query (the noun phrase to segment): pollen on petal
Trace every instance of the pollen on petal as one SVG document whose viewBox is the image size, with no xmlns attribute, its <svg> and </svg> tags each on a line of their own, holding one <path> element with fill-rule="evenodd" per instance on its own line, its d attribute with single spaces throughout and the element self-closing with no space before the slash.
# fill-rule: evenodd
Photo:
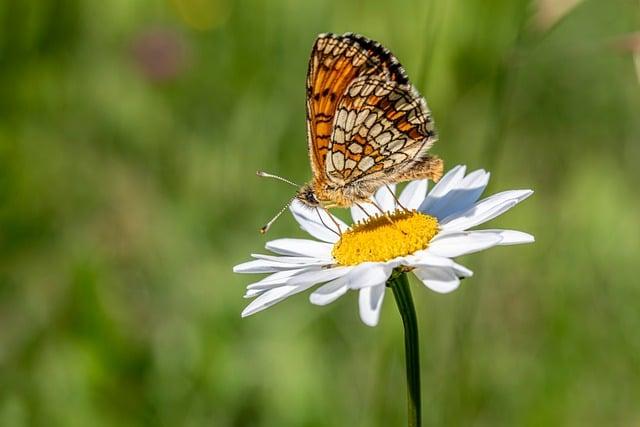
<svg viewBox="0 0 640 427">
<path fill-rule="evenodd" d="M 429 243 L 439 230 L 436 218 L 414 211 L 397 210 L 384 215 L 379 215 L 371 217 L 364 221 L 356 224 L 349 230 L 343 233 L 340 239 L 334 246 L 332 250 L 333 258 L 341 265 L 354 265 L 366 262 L 384 262 L 400 256 L 408 255 L 419 250 L 426 249 Z"/>
</svg>

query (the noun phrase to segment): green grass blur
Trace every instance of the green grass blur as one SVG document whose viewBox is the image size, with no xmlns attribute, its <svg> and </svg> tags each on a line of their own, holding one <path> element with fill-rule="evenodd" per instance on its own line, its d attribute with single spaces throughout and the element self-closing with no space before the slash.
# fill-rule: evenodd
<svg viewBox="0 0 640 427">
<path fill-rule="evenodd" d="M 378 328 L 368 328 L 359 321 L 355 292 L 326 307 L 311 306 L 303 293 L 248 319 L 241 319 L 244 287 L 253 277 L 232 274 L 231 267 L 261 250 L 267 238 L 305 235 L 286 214 L 265 238 L 256 231 L 291 196 L 291 187 L 254 177 L 260 168 L 303 182 L 310 177 L 305 141 L 304 84 L 310 46 L 318 32 L 359 32 L 384 43 L 398 56 L 433 111 L 441 138 L 433 150 L 451 166 L 461 163 L 493 172 L 489 192 L 533 187 L 534 196 L 490 225 L 528 231 L 538 238 L 534 245 L 498 248 L 460 260 L 477 274 L 451 295 L 437 295 L 413 283 L 422 342 L 425 426 L 640 426 L 640 192 L 640 80 L 633 59 L 640 65 L 640 39 L 627 37 L 640 27 L 640 6 L 637 1 L 586 1 L 560 14 L 571 1 L 454 0 L 326 2 L 199 0 L 93 2 L 88 0 L 26 1 L 0 1 L 0 426 L 403 426 L 406 409 L 401 322 L 389 293 Z"/>
</svg>

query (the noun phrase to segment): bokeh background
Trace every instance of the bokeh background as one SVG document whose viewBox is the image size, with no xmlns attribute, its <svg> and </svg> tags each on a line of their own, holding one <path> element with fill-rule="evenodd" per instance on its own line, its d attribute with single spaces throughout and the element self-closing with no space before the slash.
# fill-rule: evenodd
<svg viewBox="0 0 640 427">
<path fill-rule="evenodd" d="M 418 89 L 427 97 L 441 134 L 434 151 L 451 166 L 461 163 L 493 172 L 489 192 L 532 187 L 536 195 L 490 225 L 528 231 L 538 238 L 534 245 L 495 249 L 460 260 L 477 273 L 456 292 L 440 296 L 413 284 L 420 325 L 426 426 L 640 426 L 640 69 L 640 4 L 636 1 L 514 0 L 334 1 L 319 3 L 272 0 L 10 1 L 0 1 L 0 426 L 402 426 L 406 417 L 402 329 L 392 298 L 387 298 L 379 327 L 367 328 L 358 319 L 356 294 L 349 294 L 327 307 L 312 306 L 303 293 L 253 317 L 241 320 L 244 286 L 255 277 L 234 275 L 231 267 L 261 250 L 267 238 L 305 235 L 286 214 L 265 238 L 256 231 L 292 195 L 289 186 L 255 177 L 258 168 L 276 172 L 299 182 L 310 178 L 305 139 L 304 84 L 309 51 L 317 33 L 356 31 L 384 43 L 400 58 Z"/>
</svg>

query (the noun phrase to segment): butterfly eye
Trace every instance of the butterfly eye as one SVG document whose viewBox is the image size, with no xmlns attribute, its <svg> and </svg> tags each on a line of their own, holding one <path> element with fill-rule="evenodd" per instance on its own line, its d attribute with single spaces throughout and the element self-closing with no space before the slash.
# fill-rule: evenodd
<svg viewBox="0 0 640 427">
<path fill-rule="evenodd" d="M 316 197 L 314 192 L 312 191 L 308 191 L 306 194 L 306 198 L 309 203 L 314 205 L 318 205 L 319 203 L 318 199 Z"/>
<path fill-rule="evenodd" d="M 317 207 L 320 203 L 316 196 L 314 191 L 310 184 L 305 184 L 298 192 L 296 197 L 305 204 L 311 207 Z"/>
</svg>

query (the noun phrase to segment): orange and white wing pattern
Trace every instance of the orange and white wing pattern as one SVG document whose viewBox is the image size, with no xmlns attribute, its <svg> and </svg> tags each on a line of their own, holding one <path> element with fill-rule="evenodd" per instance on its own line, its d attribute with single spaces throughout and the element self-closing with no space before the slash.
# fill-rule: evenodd
<svg viewBox="0 0 640 427">
<path fill-rule="evenodd" d="M 401 181 L 407 172 L 427 157 L 427 151 L 436 140 L 435 129 L 426 102 L 411 84 L 390 80 L 384 76 L 361 76 L 351 82 L 337 106 L 325 169 L 328 179 L 338 185 L 342 186 L 355 182 L 361 182 L 365 180 L 391 182 Z"/>
<path fill-rule="evenodd" d="M 309 155 L 315 179 L 327 180 L 325 162 L 332 145 L 332 137 L 337 109 L 344 97 L 348 95 L 348 89 L 360 78 L 367 76 L 377 76 L 384 81 L 395 82 L 403 87 L 409 83 L 402 67 L 391 53 L 378 43 L 358 35 L 348 33 L 343 35 L 322 34 L 317 38 L 311 53 L 307 77 L 307 116 Z"/>
</svg>

